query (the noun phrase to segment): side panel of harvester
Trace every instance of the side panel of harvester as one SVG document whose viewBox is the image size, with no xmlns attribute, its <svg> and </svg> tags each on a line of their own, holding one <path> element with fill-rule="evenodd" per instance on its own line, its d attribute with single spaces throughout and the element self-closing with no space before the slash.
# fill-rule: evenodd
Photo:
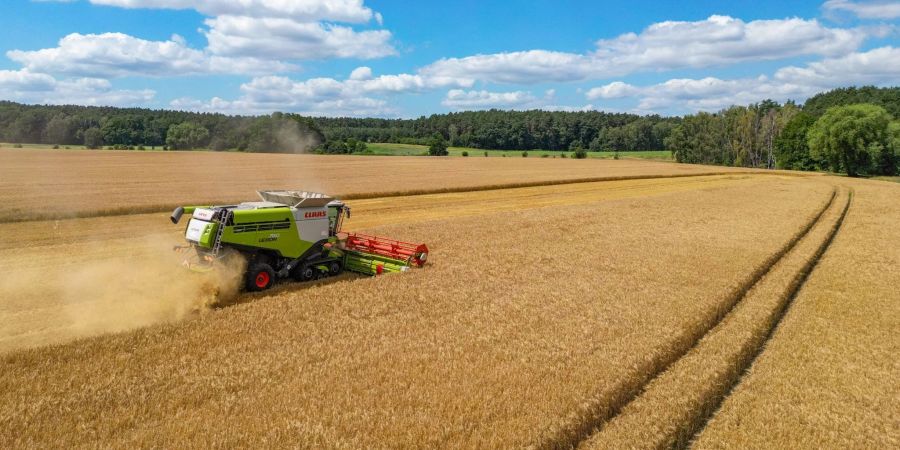
<svg viewBox="0 0 900 450">
<path fill-rule="evenodd" d="M 255 250 L 270 250 L 286 258 L 297 258 L 314 244 L 301 239 L 296 225 L 292 218 L 292 214 L 289 207 L 273 208 L 242 210 L 234 210 L 233 215 L 233 225 L 226 226 L 222 239 L 230 245 Z"/>
</svg>

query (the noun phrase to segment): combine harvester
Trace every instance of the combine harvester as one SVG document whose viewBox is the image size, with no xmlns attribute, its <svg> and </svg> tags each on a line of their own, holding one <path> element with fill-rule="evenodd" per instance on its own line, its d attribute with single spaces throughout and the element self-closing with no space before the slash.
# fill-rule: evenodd
<svg viewBox="0 0 900 450">
<path fill-rule="evenodd" d="M 350 218 L 350 208 L 341 201 L 319 193 L 300 191 L 258 191 L 262 201 L 227 206 L 177 207 L 170 218 L 176 225 L 184 213 L 192 214 L 185 235 L 188 245 L 175 247 L 180 251 L 194 251 L 185 264 L 193 270 L 204 271 L 212 270 L 215 263 L 233 252 L 241 253 L 248 262 L 245 278 L 245 290 L 260 291 L 270 288 L 279 279 L 292 278 L 298 281 L 307 281 L 340 274 L 345 270 L 368 275 L 406 271 L 413 267 L 422 267 L 427 260 L 428 250 L 426 244 L 413 244 L 360 233 L 347 233 L 340 231 L 344 217 Z"/>
</svg>

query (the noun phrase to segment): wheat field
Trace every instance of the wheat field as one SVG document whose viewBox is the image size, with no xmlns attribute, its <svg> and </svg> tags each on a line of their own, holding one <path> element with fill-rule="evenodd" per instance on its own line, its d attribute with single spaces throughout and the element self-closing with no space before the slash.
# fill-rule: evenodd
<svg viewBox="0 0 900 450">
<path fill-rule="evenodd" d="M 769 190 L 750 184 L 504 213 L 500 221 L 477 216 L 376 227 L 373 231 L 403 239 L 427 241 L 433 247 L 433 265 L 403 276 L 350 280 L 298 290 L 285 289 L 244 304 L 177 323 L 57 347 L 18 352 L 7 356 L 3 381 L 30 379 L 29 384 L 5 383 L 0 405 L 23 405 L 5 429 L 29 429 L 25 435 L 3 437 L 8 444 L 90 443 L 164 445 L 174 442 L 221 445 L 251 444 L 256 438 L 287 446 L 302 443 L 357 447 L 376 442 L 388 446 L 430 446 L 499 447 L 552 444 L 564 429 L 579 426 L 583 417 L 616 401 L 618 394 L 645 383 L 656 367 L 680 352 L 717 317 L 749 275 L 808 223 L 829 197 L 832 187 L 815 181 L 771 179 Z M 88 423 L 83 416 L 62 418 L 52 412 L 60 407 L 101 413 Z M 744 219 L 753 214 L 769 228 Z M 223 421 L 233 424 L 225 429 L 211 425 Z M 47 402 L 19 402 L 38 396 Z"/>
<path fill-rule="evenodd" d="M 425 269 L 375 278 L 348 275 L 318 283 L 286 283 L 262 294 L 239 294 L 229 272 L 206 277 L 187 276 L 169 253 L 184 231 L 161 213 L 124 214 L 72 196 L 72 218 L 0 224 L 0 287 L 0 447 L 178 447 L 243 446 L 352 448 L 443 447 L 463 448 L 782 447 L 896 447 L 898 312 L 897 196 L 900 186 L 884 182 L 738 171 L 721 173 L 687 165 L 684 173 L 665 172 L 673 165 L 627 161 L 637 166 L 553 166 L 563 161 L 533 160 L 534 166 L 492 157 L 506 166 L 450 167 L 437 160 L 382 162 L 436 171 L 427 195 L 411 184 L 412 195 L 378 189 L 384 177 L 340 179 L 336 173 L 360 169 L 355 158 L 322 159 L 321 173 L 332 173 L 331 187 L 351 194 L 354 215 L 345 227 L 428 244 L 432 255 Z M 147 192 L 185 159 L 225 156 L 231 165 L 245 165 L 263 155 L 175 154 L 166 169 L 151 167 L 126 192 Z M 205 187 L 198 179 L 141 201 L 148 207 L 192 195 Z M 232 191 L 209 202 L 253 199 L 250 172 Z M 230 307 L 210 308 L 209 299 L 224 295 Z M 109 181 L 104 196 L 121 199 L 109 186 L 124 185 L 122 179 Z M 107 165 L 120 156 L 113 152 L 98 152 Z M 318 156 L 283 161 L 318 163 Z"/>
<path fill-rule="evenodd" d="M 900 206 L 898 185 L 890 183 L 840 180 L 842 184 L 854 190 L 854 200 L 841 231 L 812 273 L 765 350 L 720 408 L 696 441 L 698 448 L 790 447 L 795 448 L 897 448 L 900 444 L 900 382 L 900 364 L 897 357 L 900 346 L 900 289 Z"/>
<path fill-rule="evenodd" d="M 238 202 L 256 198 L 256 191 L 262 189 L 303 189 L 325 192 L 345 199 L 382 197 L 386 195 L 435 192 L 517 185 L 537 185 L 577 181 L 645 177 L 752 172 L 744 169 L 686 165 L 656 161 L 501 158 L 463 159 L 459 158 L 391 157 L 256 154 L 248 153 L 98 151 L 80 150 L 60 151 L 0 148 L 0 222 L 59 219 L 167 211 L 180 204 L 202 204 Z"/>
<path fill-rule="evenodd" d="M 582 448 L 620 448 L 632 446 L 646 448 L 685 447 L 755 356 L 792 298 L 804 272 L 820 256 L 819 252 L 838 229 L 851 200 L 849 191 L 837 190 L 834 198 L 822 212 L 822 217 L 808 230 L 804 230 L 797 242 L 747 293 L 729 314 L 688 352 L 643 388 L 642 392 L 616 415 L 614 419 L 604 424 L 587 440 L 583 442 Z"/>
<path fill-rule="evenodd" d="M 160 321 L 180 320 L 190 315 L 194 305 L 180 297 L 198 297 L 207 286 L 192 279 L 187 280 L 179 265 L 180 256 L 171 251 L 172 246 L 181 242 L 184 226 L 172 226 L 165 214 L 144 214 L 51 221 L 0 224 L 0 234 L 10 238 L 1 245 L 0 269 L 14 275 L 0 285 L 0 297 L 7 298 L 0 310 L 8 320 L 0 329 L 0 351 L 59 342 L 94 334 L 125 330 Z M 480 191 L 465 193 L 447 193 L 351 201 L 354 213 L 344 228 L 359 230 L 389 224 L 443 220 L 459 217 L 493 215 L 513 211 L 579 204 L 606 200 L 664 195 L 678 192 L 736 185 L 759 185 L 764 179 L 747 175 L 722 175 L 669 179 L 626 180 Z M 156 292 L 154 285 L 175 284 L 182 291 Z M 147 304 L 146 308 L 136 311 L 135 304 Z M 121 267 L 127 268 L 125 276 L 121 275 Z"/>
</svg>

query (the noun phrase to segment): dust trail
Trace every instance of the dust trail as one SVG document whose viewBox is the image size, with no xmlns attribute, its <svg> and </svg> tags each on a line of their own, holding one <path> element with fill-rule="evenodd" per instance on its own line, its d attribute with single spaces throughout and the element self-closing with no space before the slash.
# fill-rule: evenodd
<svg viewBox="0 0 900 450">
<path fill-rule="evenodd" d="M 213 272 L 203 274 L 192 272 L 180 265 L 182 257 L 172 251 L 173 241 L 160 237 L 146 237 L 134 245 L 138 255 L 94 260 L 74 265 L 59 265 L 51 268 L 14 270 L 0 282 L 0 352 L 69 341 L 78 338 L 129 330 L 154 324 L 178 321 L 209 310 L 213 304 L 229 300 L 237 295 L 245 263 L 239 258 Z"/>
<path fill-rule="evenodd" d="M 314 134 L 305 130 L 293 120 L 289 120 L 278 125 L 274 133 L 277 149 L 281 152 L 298 154 L 308 152 L 320 144 L 321 140 Z"/>
</svg>

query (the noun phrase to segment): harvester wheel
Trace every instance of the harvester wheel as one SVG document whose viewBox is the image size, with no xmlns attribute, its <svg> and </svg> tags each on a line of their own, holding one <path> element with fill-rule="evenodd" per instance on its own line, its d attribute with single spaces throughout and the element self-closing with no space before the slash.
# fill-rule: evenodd
<svg viewBox="0 0 900 450">
<path fill-rule="evenodd" d="M 275 278 L 275 273 L 270 265 L 263 263 L 252 263 L 247 271 L 246 286 L 246 290 L 252 292 L 265 290 L 269 288 L 274 284 Z"/>
<path fill-rule="evenodd" d="M 338 275 L 342 272 L 342 268 L 340 264 L 337 261 L 330 263 L 329 268 L 329 274 L 330 276 L 334 276 Z"/>
<path fill-rule="evenodd" d="M 316 275 L 316 271 L 314 267 L 309 265 L 305 265 L 296 269 L 296 280 L 301 282 L 310 281 L 314 279 Z"/>
</svg>

